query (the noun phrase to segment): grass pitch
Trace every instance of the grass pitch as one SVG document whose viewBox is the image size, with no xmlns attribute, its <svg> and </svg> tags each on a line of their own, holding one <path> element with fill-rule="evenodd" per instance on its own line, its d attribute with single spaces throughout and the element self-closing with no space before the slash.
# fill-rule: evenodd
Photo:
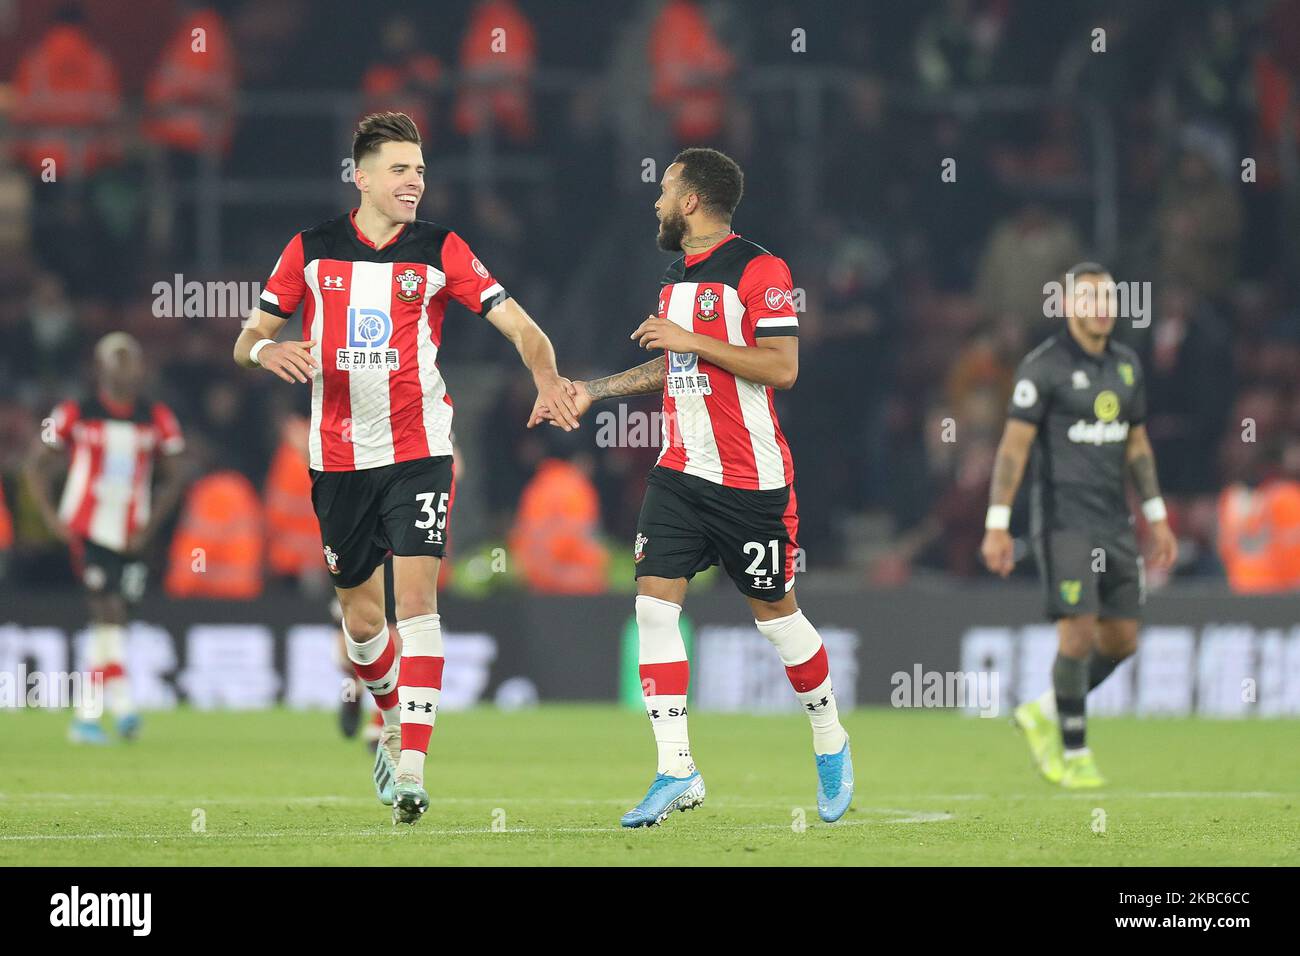
<svg viewBox="0 0 1300 956">
<path fill-rule="evenodd" d="M 617 818 L 641 796 L 654 774 L 654 746 L 644 714 L 596 706 L 551 706 L 511 714 L 489 709 L 440 714 L 426 777 L 431 809 L 416 827 L 395 829 L 369 783 L 371 757 L 361 744 L 339 737 L 333 713 L 176 711 L 147 715 L 140 741 L 106 748 L 74 747 L 65 741 L 68 714 L 30 710 L 0 714 L 0 865 L 814 865 L 1300 865 L 1300 721 L 1092 720 L 1089 741 L 1110 784 L 1105 790 L 1070 794 L 1043 782 L 1033 773 L 1023 741 L 1004 719 L 980 720 L 943 712 L 863 710 L 848 715 L 858 786 L 854 808 L 835 826 L 817 820 L 811 738 L 803 716 L 691 715 L 692 743 L 709 792 L 705 805 L 649 830 L 622 831 Z"/>
</svg>

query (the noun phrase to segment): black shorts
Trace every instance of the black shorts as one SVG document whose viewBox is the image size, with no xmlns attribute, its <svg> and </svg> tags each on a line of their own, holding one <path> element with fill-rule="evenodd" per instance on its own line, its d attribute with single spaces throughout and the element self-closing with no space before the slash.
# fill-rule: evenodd
<svg viewBox="0 0 1300 956">
<path fill-rule="evenodd" d="M 1134 531 L 1102 532 L 1056 529 L 1045 532 L 1034 540 L 1034 549 L 1045 591 L 1048 616 L 1053 620 L 1067 617 L 1095 615 L 1101 618 L 1139 618 L 1145 598 L 1144 570 Z"/>
<path fill-rule="evenodd" d="M 729 488 L 698 477 L 657 466 L 648 475 L 646 493 L 638 520 L 634 547 L 635 577 L 691 578 L 698 572 L 720 563 L 744 595 L 766 601 L 782 599 L 794 584 L 797 520 L 796 502 L 792 487 L 763 491 Z"/>
<path fill-rule="evenodd" d="M 86 539 L 78 548 L 74 546 L 75 562 L 79 567 L 79 575 L 87 591 L 96 595 L 118 595 L 128 603 L 136 603 L 143 597 L 147 583 L 148 569 L 146 562 L 138 556 L 129 556 Z"/>
<path fill-rule="evenodd" d="M 349 588 L 365 583 L 390 552 L 399 556 L 445 556 L 449 530 L 448 522 L 454 498 L 452 456 L 437 456 L 357 471 L 327 472 L 311 470 L 313 506 L 320 526 L 325 560 L 336 587 Z"/>
</svg>

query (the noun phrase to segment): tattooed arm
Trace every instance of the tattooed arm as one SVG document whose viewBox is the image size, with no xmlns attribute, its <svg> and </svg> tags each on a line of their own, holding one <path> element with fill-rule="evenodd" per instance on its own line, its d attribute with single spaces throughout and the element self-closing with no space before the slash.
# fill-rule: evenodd
<svg viewBox="0 0 1300 956">
<path fill-rule="evenodd" d="M 1010 507 L 1013 503 L 1038 430 L 1035 425 L 1016 419 L 1008 419 L 997 450 L 990 492 L 990 504 Z"/>
<path fill-rule="evenodd" d="M 667 363 L 665 357 L 661 356 L 643 364 L 616 374 L 590 381 L 574 381 L 575 393 L 573 397 L 579 418 L 585 414 L 593 403 L 603 399 L 627 396 L 659 393 L 663 390 Z M 549 407 L 539 399 L 527 424 L 530 429 L 544 421 L 553 422 L 553 416 Z"/>
<path fill-rule="evenodd" d="M 1014 569 L 1014 545 L 1008 529 L 1010 511 L 1022 478 L 1038 429 L 1036 425 L 1011 417 L 1007 422 L 997 450 L 990 490 L 990 518 L 996 509 L 1004 518 L 999 522 L 989 521 L 981 547 L 981 553 L 988 569 L 1004 578 Z"/>
<path fill-rule="evenodd" d="M 1144 425 L 1135 425 L 1130 429 L 1126 449 L 1126 460 L 1130 476 L 1142 502 L 1160 497 L 1153 450 Z"/>
<path fill-rule="evenodd" d="M 629 395 L 652 394 L 663 390 L 667 363 L 665 358 L 661 356 L 626 371 L 591 381 L 581 383 L 593 401 L 609 398 Z"/>
<path fill-rule="evenodd" d="M 1142 502 L 1151 532 L 1151 549 L 1150 562 L 1157 570 L 1171 568 L 1177 560 L 1178 547 L 1176 538 L 1169 525 L 1160 493 L 1153 451 L 1144 424 L 1131 426 L 1126 447 L 1126 460 L 1130 476 Z"/>
</svg>

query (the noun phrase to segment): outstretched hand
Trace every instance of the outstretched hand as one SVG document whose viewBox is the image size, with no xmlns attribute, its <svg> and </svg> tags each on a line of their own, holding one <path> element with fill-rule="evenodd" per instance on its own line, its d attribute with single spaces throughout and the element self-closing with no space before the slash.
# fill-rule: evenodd
<svg viewBox="0 0 1300 956">
<path fill-rule="evenodd" d="M 569 385 L 569 396 L 572 402 L 574 417 L 574 428 L 578 427 L 578 422 L 591 406 L 593 400 L 583 381 L 571 381 Z M 531 429 L 546 421 L 555 427 L 563 427 L 549 403 L 540 391 L 526 426 Z"/>
</svg>

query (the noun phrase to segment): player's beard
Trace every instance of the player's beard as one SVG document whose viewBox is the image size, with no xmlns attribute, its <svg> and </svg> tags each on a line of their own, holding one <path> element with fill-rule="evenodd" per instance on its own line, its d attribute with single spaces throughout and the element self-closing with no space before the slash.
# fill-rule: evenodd
<svg viewBox="0 0 1300 956">
<path fill-rule="evenodd" d="M 687 228 L 685 217 L 681 212 L 667 214 L 661 221 L 657 237 L 657 245 L 662 251 L 673 252 L 682 250 L 682 244 Z"/>
</svg>

